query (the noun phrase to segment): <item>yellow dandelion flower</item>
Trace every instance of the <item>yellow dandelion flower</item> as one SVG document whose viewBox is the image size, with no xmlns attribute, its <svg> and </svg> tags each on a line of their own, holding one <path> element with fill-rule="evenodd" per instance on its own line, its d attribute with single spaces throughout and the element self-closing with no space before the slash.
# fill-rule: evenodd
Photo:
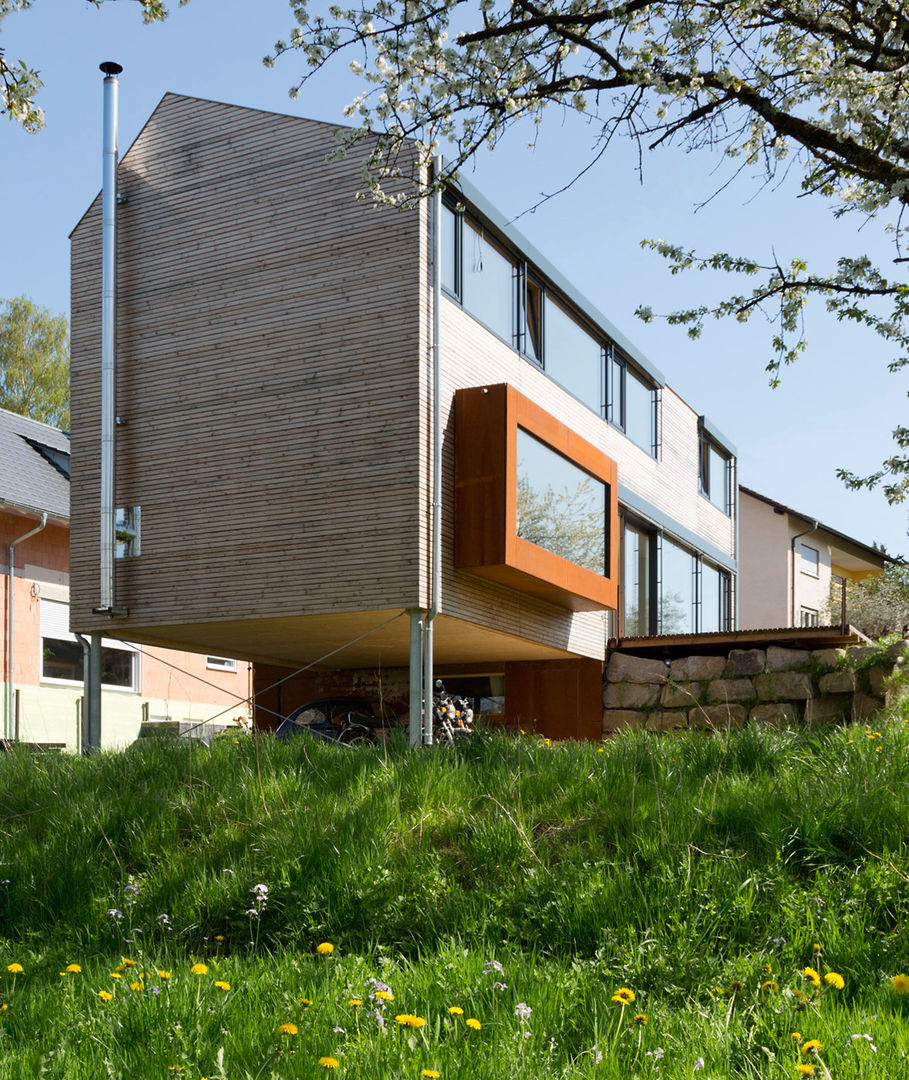
<svg viewBox="0 0 909 1080">
<path fill-rule="evenodd" d="M 815 942 L 813 945 L 813 951 L 815 952 L 819 952 L 821 951 L 821 947 L 820 943 Z"/>
<path fill-rule="evenodd" d="M 414 1015 L 409 1017 L 407 1026 L 418 1028 L 425 1026 L 426 1022 L 424 1018 Z"/>
<path fill-rule="evenodd" d="M 339 1063 L 336 1058 L 329 1056 L 323 1056 L 318 1059 L 318 1064 L 325 1069 L 333 1069 L 338 1067 Z"/>
<path fill-rule="evenodd" d="M 135 981 L 130 984 L 130 989 L 137 992 L 144 991 L 145 987 L 144 983 L 140 981 Z"/>
<path fill-rule="evenodd" d="M 76 973 L 82 973 L 82 967 L 74 962 L 66 967 L 66 972 L 71 974 Z"/>
<path fill-rule="evenodd" d="M 765 976 L 769 976 L 773 974 L 773 969 L 771 963 L 764 963 L 762 966 L 762 972 Z"/>
<path fill-rule="evenodd" d="M 13 974 L 23 973 L 24 969 L 22 965 L 18 963 L 12 963 L 7 966 L 7 971 Z"/>
<path fill-rule="evenodd" d="M 313 1004 L 312 1000 L 304 997 L 304 998 L 297 999 L 299 1003 L 307 1007 L 311 1006 Z"/>
<path fill-rule="evenodd" d="M 0 1014 L 4 1013 L 9 1010 L 7 1009 L 9 1008 L 8 1004 L 4 1003 L 0 1006 Z"/>
<path fill-rule="evenodd" d="M 603 747 L 599 747 L 597 750 L 597 753 L 604 753 L 604 749 Z"/>
<path fill-rule="evenodd" d="M 122 977 L 121 973 L 115 971 L 110 974 L 111 979 L 116 979 L 118 980 L 122 978 Z"/>
<path fill-rule="evenodd" d="M 771 993 L 779 990 L 779 985 L 776 981 L 768 980 L 761 984 L 761 990 L 765 993 Z"/>
<path fill-rule="evenodd" d="M 334 945 L 329 942 L 323 942 L 317 945 L 316 950 L 319 955 L 331 955 L 334 950 Z"/>
<path fill-rule="evenodd" d="M 124 968 L 137 966 L 137 962 L 134 960 L 126 958 L 122 958 L 122 967 Z"/>
<path fill-rule="evenodd" d="M 815 1069 L 814 1065 L 807 1063 L 803 1063 L 795 1065 L 796 1072 L 802 1075 L 808 1076 L 813 1075 Z"/>
<path fill-rule="evenodd" d="M 436 1080 L 442 1075 L 438 1070 L 428 1069 L 423 1068 L 421 1071 L 420 1076 L 423 1077 L 430 1078 L 430 1080 Z"/>
<path fill-rule="evenodd" d="M 891 980 L 893 989 L 900 994 L 904 994 L 909 992 L 909 976 L 902 974 L 897 974 Z"/>
<path fill-rule="evenodd" d="M 158 976 L 163 980 L 168 980 L 172 977 L 170 971 L 158 969 L 157 972 Z"/>
<path fill-rule="evenodd" d="M 375 992 L 375 997 L 380 1000 L 389 1001 L 394 1001 L 394 995 L 389 991 L 384 990 L 380 990 Z"/>
<path fill-rule="evenodd" d="M 361 1006 L 363 1003 L 361 999 L 351 998 L 348 1003 L 351 1006 Z"/>
<path fill-rule="evenodd" d="M 837 972 L 831 971 L 824 974 L 824 980 L 833 987 L 838 990 L 842 990 L 845 984 L 843 976 Z"/>
<path fill-rule="evenodd" d="M 402 1026 L 406 1026 L 411 1018 L 411 1014 L 399 1014 L 395 1016 L 395 1020 L 398 1024 Z"/>
<path fill-rule="evenodd" d="M 634 1016 L 633 1021 L 635 1025 L 642 1026 L 647 1025 L 649 1021 L 649 1016 L 645 1013 L 639 1013 Z"/>
<path fill-rule="evenodd" d="M 220 990 L 226 992 L 231 989 L 231 984 L 228 982 L 219 980 L 214 982 L 214 986 Z"/>
<path fill-rule="evenodd" d="M 220 935 L 215 935 L 214 940 L 218 942 L 222 942 L 225 940 L 224 936 L 219 934 Z"/>
<path fill-rule="evenodd" d="M 740 994 L 743 990 L 743 984 L 737 980 L 733 980 L 726 989 L 726 993 L 730 996 Z"/>
<path fill-rule="evenodd" d="M 289 1022 L 280 1024 L 277 1028 L 277 1033 L 285 1035 L 298 1035 L 298 1029 L 296 1025 Z"/>
<path fill-rule="evenodd" d="M 800 1041 L 802 1037 L 800 1033 L 796 1031 L 791 1032 L 791 1037 L 793 1040 Z"/>
<path fill-rule="evenodd" d="M 209 971 L 208 965 L 198 962 L 191 967 L 191 972 L 196 975 L 206 975 Z"/>
<path fill-rule="evenodd" d="M 816 1053 L 823 1048 L 823 1044 L 819 1040 L 814 1039 L 808 1040 L 800 1047 L 801 1052 L 805 1057 Z"/>
<path fill-rule="evenodd" d="M 631 989 L 623 987 L 617 990 L 612 997 L 612 1001 L 624 1005 L 628 1005 L 634 1003 L 636 999 L 636 995 Z"/>
<path fill-rule="evenodd" d="M 474 1018 L 467 1018 L 466 1023 L 467 1027 L 477 1031 L 481 1030 L 481 1025 L 480 1021 Z"/>
<path fill-rule="evenodd" d="M 803 974 L 806 979 L 808 979 L 816 988 L 821 986 L 821 979 L 819 973 L 813 968 L 807 965 L 803 970 Z"/>
<path fill-rule="evenodd" d="M 111 1001 L 113 998 L 113 994 L 105 990 L 99 990 L 98 995 L 102 1001 L 107 1002 Z"/>
<path fill-rule="evenodd" d="M 463 1015 L 464 1009 L 458 1006 L 452 1006 L 448 1008 L 449 1013 L 454 1016 L 458 1016 Z"/>
</svg>

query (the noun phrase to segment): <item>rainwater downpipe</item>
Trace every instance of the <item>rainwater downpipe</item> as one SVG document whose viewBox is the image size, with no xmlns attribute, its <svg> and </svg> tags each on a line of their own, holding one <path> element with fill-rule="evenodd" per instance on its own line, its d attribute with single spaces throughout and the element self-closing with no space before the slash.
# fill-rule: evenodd
<svg viewBox="0 0 909 1080">
<path fill-rule="evenodd" d="M 47 523 L 47 513 L 42 511 L 40 524 L 13 540 L 8 547 L 8 564 L 9 568 L 8 585 L 7 628 L 7 674 L 6 703 L 4 723 L 4 737 L 8 740 L 13 739 L 13 681 L 14 639 L 14 586 L 15 582 L 14 563 L 15 547 L 44 529 Z"/>
<path fill-rule="evenodd" d="M 433 269 L 432 382 L 432 463 L 433 483 L 431 529 L 431 585 L 430 606 L 424 621 L 424 675 L 423 680 L 424 710 L 423 745 L 433 745 L 433 712 L 432 708 L 434 681 L 433 624 L 439 609 L 440 589 L 441 521 L 441 481 L 442 459 L 441 431 L 440 347 L 441 267 L 441 225 L 442 195 L 438 180 L 442 171 L 442 156 L 436 155 L 433 159 L 433 178 L 436 184 L 432 205 Z"/>
<path fill-rule="evenodd" d="M 100 549 L 100 601 L 95 613 L 114 614 L 115 480 L 115 347 L 117 169 L 118 157 L 118 74 L 123 70 L 119 64 L 109 61 L 101 64 L 100 69 L 105 75 L 103 83 L 103 174 L 102 197 L 102 293 L 101 434 Z"/>
<path fill-rule="evenodd" d="M 819 528 L 819 522 L 815 520 L 810 528 L 794 535 L 791 539 L 791 594 L 790 598 L 791 614 L 791 619 L 790 626 L 795 627 L 796 568 L 795 545 L 797 540 L 814 532 Z"/>
</svg>

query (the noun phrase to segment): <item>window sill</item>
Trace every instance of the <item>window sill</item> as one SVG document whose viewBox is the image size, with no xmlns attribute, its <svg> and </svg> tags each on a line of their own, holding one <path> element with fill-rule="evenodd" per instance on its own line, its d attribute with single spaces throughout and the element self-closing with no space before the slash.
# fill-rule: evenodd
<svg viewBox="0 0 909 1080">
<path fill-rule="evenodd" d="M 39 687 L 46 688 L 82 689 L 84 685 L 83 680 L 71 680 L 58 678 L 42 677 L 39 683 Z M 125 695 L 130 695 L 139 696 L 140 692 L 137 688 L 111 685 L 102 683 L 102 691 L 121 693 Z"/>
</svg>

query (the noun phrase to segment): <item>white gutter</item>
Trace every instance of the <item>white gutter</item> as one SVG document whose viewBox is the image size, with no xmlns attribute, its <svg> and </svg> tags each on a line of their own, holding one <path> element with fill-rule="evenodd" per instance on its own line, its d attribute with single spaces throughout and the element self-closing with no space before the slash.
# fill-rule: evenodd
<svg viewBox="0 0 909 1080">
<path fill-rule="evenodd" d="M 112 614 L 114 609 L 115 506 L 114 501 L 115 464 L 115 326 L 117 164 L 118 76 L 123 67 L 114 62 L 104 62 L 99 67 L 105 75 L 103 86 L 103 175 L 102 198 L 102 329 L 101 386 L 101 480 L 100 503 L 100 600 L 95 612 Z"/>
<path fill-rule="evenodd" d="M 423 745 L 431 745 L 433 741 L 433 714 L 432 707 L 434 684 L 433 622 L 439 610 L 440 590 L 441 517 L 441 476 L 442 464 L 440 366 L 441 251 L 441 190 L 437 183 L 442 170 L 442 157 L 438 155 L 433 158 L 433 178 L 436 183 L 432 206 L 433 254 L 432 260 L 433 280 L 432 375 L 432 459 L 433 484 L 431 536 L 431 586 L 430 607 L 424 619 L 424 675 L 423 679 L 424 713 Z"/>
<path fill-rule="evenodd" d="M 46 528 L 48 516 L 46 512 L 41 512 L 41 523 L 15 539 L 9 544 L 8 553 L 9 574 L 8 579 L 7 636 L 7 677 L 4 737 L 8 740 L 13 738 L 13 670 L 14 648 L 14 550 L 16 546 Z"/>
</svg>

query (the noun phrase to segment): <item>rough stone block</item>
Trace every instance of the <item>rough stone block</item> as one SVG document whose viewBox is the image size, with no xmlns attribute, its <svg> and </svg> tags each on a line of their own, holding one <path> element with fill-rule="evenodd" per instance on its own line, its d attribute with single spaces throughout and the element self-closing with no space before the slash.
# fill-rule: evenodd
<svg viewBox="0 0 909 1080">
<path fill-rule="evenodd" d="M 850 719 L 852 709 L 852 694 L 839 694 L 813 698 L 807 701 L 805 707 L 804 719 L 806 723 L 835 723 Z"/>
<path fill-rule="evenodd" d="M 647 730 L 660 731 L 683 729 L 687 727 L 687 712 L 683 710 L 654 710 L 647 715 L 646 726 Z"/>
<path fill-rule="evenodd" d="M 721 656 L 690 656 L 673 660 L 670 666 L 671 678 L 678 682 L 689 680 L 706 680 L 718 678 L 721 674 L 726 664 L 726 659 Z"/>
<path fill-rule="evenodd" d="M 756 677 L 754 683 L 758 698 L 762 701 L 807 700 L 816 695 L 811 677 L 808 673 L 790 672 L 783 671 L 764 674 Z"/>
<path fill-rule="evenodd" d="M 788 726 L 796 724 L 799 719 L 799 710 L 795 704 L 788 702 L 778 702 L 760 705 L 753 708 L 750 713 L 750 721 L 755 724 L 761 724 L 777 726 Z"/>
<path fill-rule="evenodd" d="M 876 646 L 856 646 L 848 648 L 848 662 L 855 667 L 891 666 L 894 658 L 890 654 L 889 649 L 882 649 Z"/>
<path fill-rule="evenodd" d="M 662 706 L 673 708 L 681 707 L 689 708 L 702 700 L 705 686 L 704 682 L 686 682 L 681 684 L 669 683 L 663 688 L 660 700 Z"/>
<path fill-rule="evenodd" d="M 885 702 L 882 698 L 864 693 L 859 691 L 855 693 L 853 698 L 852 717 L 855 720 L 863 720 L 870 719 L 880 712 L 885 706 Z"/>
<path fill-rule="evenodd" d="M 811 663 L 815 668 L 823 670 L 829 670 L 840 667 L 846 655 L 846 650 L 838 648 L 830 648 L 812 651 L 810 655 L 810 659 Z"/>
<path fill-rule="evenodd" d="M 766 656 L 764 650 L 756 649 L 749 649 L 745 650 L 731 650 L 723 672 L 724 678 L 747 676 L 757 674 L 764 671 Z"/>
<path fill-rule="evenodd" d="M 821 676 L 818 681 L 818 686 L 821 694 L 836 693 L 846 693 L 853 692 L 856 688 L 856 671 L 848 669 L 838 670 Z M 877 672 L 882 669 L 873 669 Z"/>
<path fill-rule="evenodd" d="M 887 652 L 894 661 L 900 660 L 905 661 L 909 660 L 909 643 L 904 639 L 893 643 L 888 647 Z"/>
<path fill-rule="evenodd" d="M 879 667 L 874 667 L 863 673 L 865 677 L 862 681 L 864 684 L 863 689 L 869 689 L 872 695 L 880 697 L 885 697 L 889 682 L 892 676 L 892 672 L 889 668 Z"/>
<path fill-rule="evenodd" d="M 810 653 L 805 650 L 793 649 L 771 646 L 767 649 L 766 658 L 766 671 L 781 671 L 804 670 L 809 668 L 811 661 Z"/>
<path fill-rule="evenodd" d="M 632 728 L 643 727 L 647 714 L 641 711 L 622 709 L 605 709 L 603 715 L 603 732 L 607 733 Z"/>
<path fill-rule="evenodd" d="M 716 704 L 731 702 L 748 701 L 753 699 L 756 695 L 753 680 L 744 678 L 729 679 L 725 678 L 711 681 L 707 688 L 707 701 Z"/>
<path fill-rule="evenodd" d="M 724 728 L 744 726 L 747 716 L 746 709 L 740 704 L 704 706 L 688 711 L 689 727 L 700 728 Z"/>
<path fill-rule="evenodd" d="M 637 657 L 621 653 L 614 652 L 610 657 L 607 667 L 606 677 L 609 682 L 662 683 L 666 681 L 669 669 L 663 661 Z"/>
<path fill-rule="evenodd" d="M 635 709 L 650 706 L 656 704 L 660 696 L 660 687 L 656 684 L 647 684 L 623 682 L 610 682 L 605 685 L 603 697 L 605 707 L 609 709 Z"/>
</svg>

